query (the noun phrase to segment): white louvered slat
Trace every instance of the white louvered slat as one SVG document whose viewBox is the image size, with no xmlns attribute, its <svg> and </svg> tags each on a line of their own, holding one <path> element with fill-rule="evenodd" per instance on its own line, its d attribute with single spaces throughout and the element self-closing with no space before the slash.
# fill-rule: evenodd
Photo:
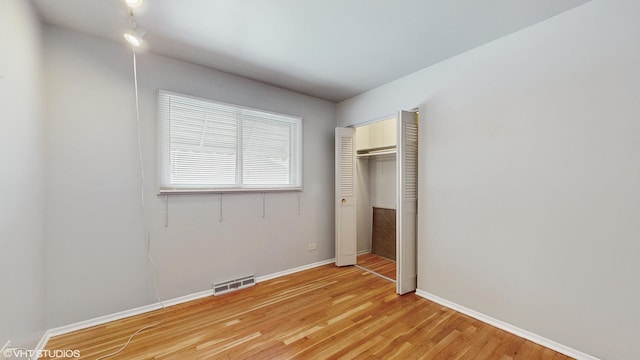
<svg viewBox="0 0 640 360">
<path fill-rule="evenodd" d="M 353 150 L 353 137 L 341 137 L 341 196 L 350 196 L 354 195 L 354 173 Z"/>
<path fill-rule="evenodd" d="M 417 123 L 413 122 L 406 122 L 402 124 L 405 138 L 404 139 L 404 163 L 405 175 L 403 184 L 404 188 L 404 195 L 406 199 L 413 200 L 417 200 L 417 158 L 418 132 Z"/>
</svg>

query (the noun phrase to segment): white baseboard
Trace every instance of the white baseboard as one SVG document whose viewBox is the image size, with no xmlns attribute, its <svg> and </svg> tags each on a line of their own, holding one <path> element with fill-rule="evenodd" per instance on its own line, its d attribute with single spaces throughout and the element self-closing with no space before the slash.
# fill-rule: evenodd
<svg viewBox="0 0 640 360">
<path fill-rule="evenodd" d="M 364 249 L 366 250 L 361 250 L 357 252 L 357 256 L 365 254 L 371 253 L 371 249 Z"/>
<path fill-rule="evenodd" d="M 99 317 L 47 330 L 34 350 L 44 350 L 49 338 L 113 321 L 161 309 L 163 305 L 167 307 L 195 300 L 213 295 L 213 289 L 162 301 L 162 303 L 155 303 Z M 334 263 L 336 259 L 329 259 L 262 276 L 256 277 L 257 283 L 273 279 L 298 272 L 329 264 Z"/>
<path fill-rule="evenodd" d="M 515 326 L 474 310 L 465 307 L 422 290 L 416 289 L 416 295 L 424 298 L 474 318 L 488 324 L 548 348 L 563 354 L 579 360 L 599 360 L 598 358 L 569 347 Z"/>
<path fill-rule="evenodd" d="M 329 264 L 334 263 L 336 259 L 329 259 L 318 262 L 309 264 L 286 270 L 266 275 L 256 277 L 256 283 L 258 283 L 291 274 L 302 271 Z"/>
</svg>

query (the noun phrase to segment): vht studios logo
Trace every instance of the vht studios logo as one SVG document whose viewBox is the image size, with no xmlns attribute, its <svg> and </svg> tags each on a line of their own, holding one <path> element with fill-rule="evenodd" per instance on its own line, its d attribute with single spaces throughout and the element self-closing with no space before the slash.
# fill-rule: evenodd
<svg viewBox="0 0 640 360">
<path fill-rule="evenodd" d="M 5 349 L 2 353 L 5 359 L 28 359 L 45 357 L 52 358 L 80 358 L 80 350 L 36 350 L 18 349 L 12 348 L 10 349 Z"/>
</svg>

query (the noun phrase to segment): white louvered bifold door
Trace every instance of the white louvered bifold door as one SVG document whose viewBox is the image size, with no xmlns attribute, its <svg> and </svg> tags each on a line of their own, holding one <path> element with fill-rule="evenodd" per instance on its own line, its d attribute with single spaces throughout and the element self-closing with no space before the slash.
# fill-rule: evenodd
<svg viewBox="0 0 640 360">
<path fill-rule="evenodd" d="M 355 129 L 351 128 L 336 128 L 335 135 L 335 217 L 335 260 L 337 266 L 356 265 L 356 172 L 355 149 Z"/>
<path fill-rule="evenodd" d="M 417 182 L 418 126 L 417 113 L 402 111 L 398 115 L 397 144 L 397 208 L 396 212 L 397 220 L 397 283 L 397 294 L 403 294 L 414 291 L 417 287 L 417 201 L 418 197 L 417 188 Z"/>
</svg>

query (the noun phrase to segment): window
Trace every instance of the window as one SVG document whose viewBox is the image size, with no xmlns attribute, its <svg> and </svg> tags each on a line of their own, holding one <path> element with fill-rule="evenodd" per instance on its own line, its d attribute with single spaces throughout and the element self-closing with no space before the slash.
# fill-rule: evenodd
<svg viewBox="0 0 640 360">
<path fill-rule="evenodd" d="M 302 182 L 302 118 L 278 114 L 188 96 L 160 90 L 159 95 L 160 141 L 160 160 L 161 170 L 160 193 L 199 191 L 247 191 L 300 190 Z"/>
</svg>

